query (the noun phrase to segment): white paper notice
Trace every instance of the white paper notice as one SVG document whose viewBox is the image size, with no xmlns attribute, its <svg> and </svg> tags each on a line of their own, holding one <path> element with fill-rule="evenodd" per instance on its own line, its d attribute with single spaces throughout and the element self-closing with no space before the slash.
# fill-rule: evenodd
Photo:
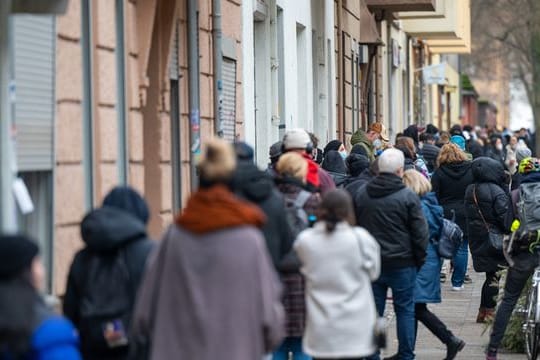
<svg viewBox="0 0 540 360">
<path fill-rule="evenodd" d="M 13 190 L 14 196 L 19 206 L 21 213 L 25 215 L 34 212 L 34 205 L 27 188 L 24 182 L 21 178 L 17 178 L 13 184 Z"/>
</svg>

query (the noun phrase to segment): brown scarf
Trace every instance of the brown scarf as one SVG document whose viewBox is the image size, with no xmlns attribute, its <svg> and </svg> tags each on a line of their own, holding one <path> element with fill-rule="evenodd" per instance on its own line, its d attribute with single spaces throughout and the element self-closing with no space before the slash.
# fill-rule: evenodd
<svg viewBox="0 0 540 360">
<path fill-rule="evenodd" d="M 216 185 L 207 189 L 200 189 L 191 196 L 185 209 L 175 220 L 176 224 L 191 232 L 199 234 L 245 225 L 252 225 L 260 228 L 266 222 L 266 217 L 258 207 L 247 202 L 240 200 L 223 185 Z"/>
</svg>

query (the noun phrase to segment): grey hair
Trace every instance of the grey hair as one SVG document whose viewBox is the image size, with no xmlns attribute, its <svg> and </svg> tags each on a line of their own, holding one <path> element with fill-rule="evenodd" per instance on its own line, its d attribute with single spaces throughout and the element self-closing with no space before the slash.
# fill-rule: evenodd
<svg viewBox="0 0 540 360">
<path fill-rule="evenodd" d="M 404 155 L 402 151 L 395 149 L 391 148 L 386 150 L 379 156 L 378 161 L 379 173 L 389 173 L 396 174 L 399 170 L 404 168 L 405 158 L 404 160 Z"/>
</svg>

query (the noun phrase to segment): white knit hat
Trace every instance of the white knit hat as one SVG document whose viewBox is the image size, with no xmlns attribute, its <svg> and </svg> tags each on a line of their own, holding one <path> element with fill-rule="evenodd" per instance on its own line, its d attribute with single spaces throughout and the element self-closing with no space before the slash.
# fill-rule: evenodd
<svg viewBox="0 0 540 360">
<path fill-rule="evenodd" d="M 310 136 L 305 130 L 300 128 L 288 130 L 285 134 L 283 138 L 283 146 L 285 150 L 302 149 L 306 149 L 311 142 Z"/>
</svg>

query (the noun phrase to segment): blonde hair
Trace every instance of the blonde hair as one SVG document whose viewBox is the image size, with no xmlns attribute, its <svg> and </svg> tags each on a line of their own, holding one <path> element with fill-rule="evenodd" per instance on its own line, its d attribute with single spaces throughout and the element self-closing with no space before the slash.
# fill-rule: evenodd
<svg viewBox="0 0 540 360">
<path fill-rule="evenodd" d="M 277 164 L 276 165 L 276 169 L 279 174 L 283 176 L 290 176 L 295 178 L 304 182 L 307 175 L 308 169 L 308 161 L 299 154 L 295 152 L 287 152 L 281 156 Z"/>
<path fill-rule="evenodd" d="M 227 141 L 217 138 L 212 138 L 204 146 L 203 154 L 197 166 L 197 167 L 201 180 L 206 183 L 214 183 L 225 182 L 231 178 L 236 168 L 236 158 L 233 146 Z"/>
<path fill-rule="evenodd" d="M 456 145 L 452 143 L 448 143 L 442 147 L 440 152 L 437 158 L 437 164 L 439 167 L 446 164 L 459 163 L 468 160 L 466 154 Z"/>
<path fill-rule="evenodd" d="M 418 171 L 413 169 L 409 169 L 404 172 L 403 179 L 403 183 L 409 188 L 414 191 L 417 195 L 422 196 L 428 193 L 432 190 L 432 186 L 430 182 Z"/>
</svg>

